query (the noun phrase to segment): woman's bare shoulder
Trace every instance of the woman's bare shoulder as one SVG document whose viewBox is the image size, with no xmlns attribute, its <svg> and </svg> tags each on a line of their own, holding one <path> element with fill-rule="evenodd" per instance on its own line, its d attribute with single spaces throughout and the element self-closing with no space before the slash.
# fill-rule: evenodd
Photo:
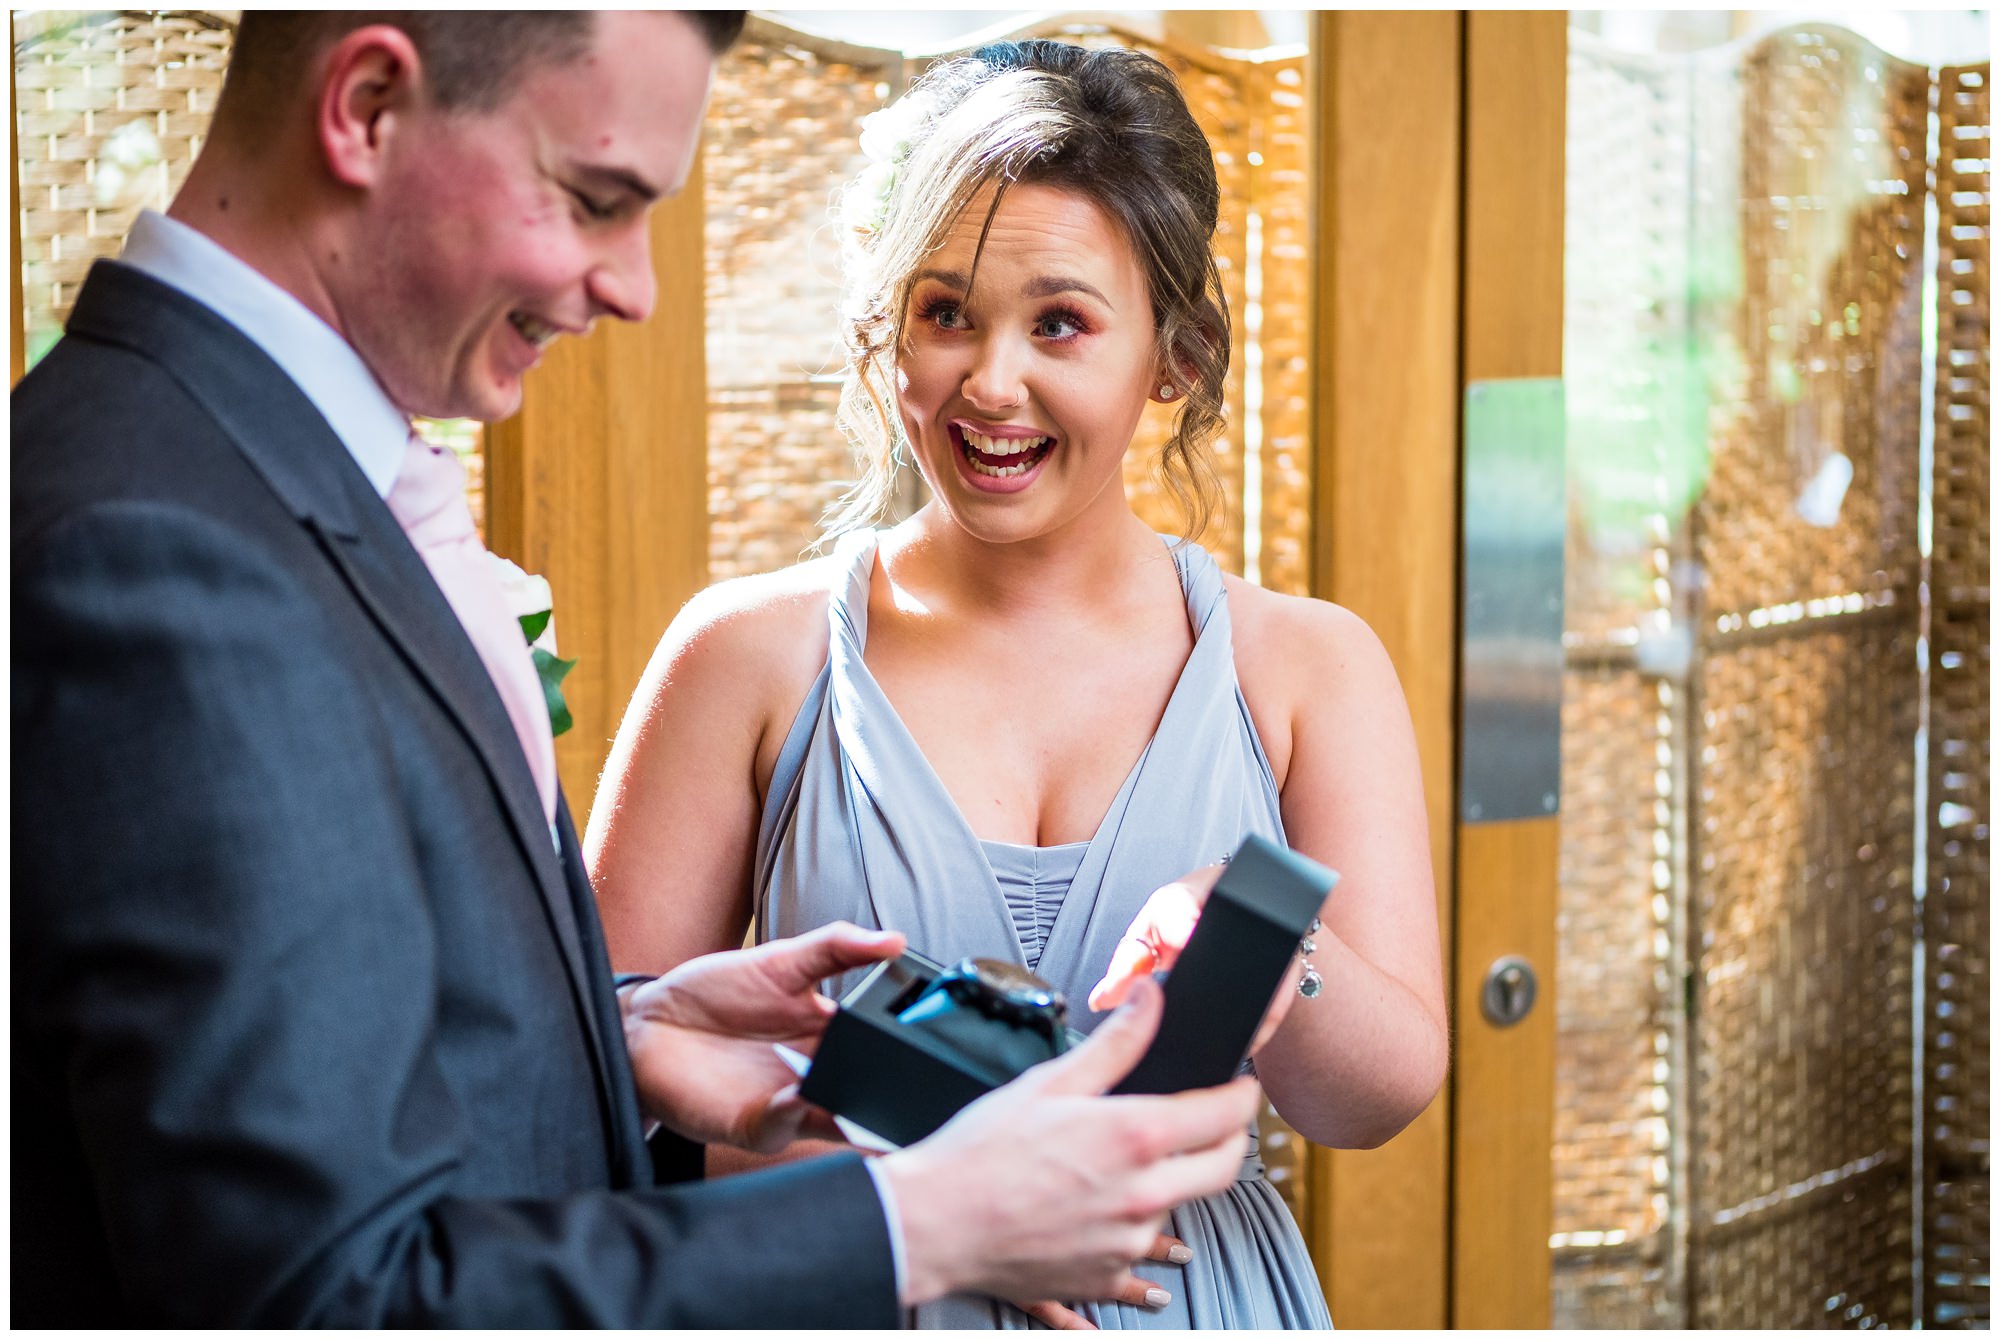
<svg viewBox="0 0 2000 1340">
<path fill-rule="evenodd" d="M 1229 598 L 1238 681 L 1281 791 L 1290 778 L 1294 752 L 1302 740 L 1347 733 L 1354 719 L 1406 713 L 1396 672 L 1380 639 L 1359 615 L 1333 602 L 1272 592 L 1232 576 L 1224 576 Z"/>
<path fill-rule="evenodd" d="M 819 557 L 773 572 L 726 579 L 691 597 L 666 630 L 654 659 L 654 676 L 665 680 L 684 679 L 704 681 L 751 691 L 759 696 L 797 684 L 801 693 L 825 662 L 828 644 L 826 610 L 835 571 L 831 557 Z"/>
<path fill-rule="evenodd" d="M 692 629 L 708 630 L 730 625 L 738 636 L 755 631 L 802 631 L 808 621 L 823 617 L 835 570 L 832 556 L 823 556 L 774 571 L 731 578 L 713 584 L 690 599 L 675 623 L 685 623 Z"/>
<path fill-rule="evenodd" d="M 1276 681 L 1324 687 L 1328 673 L 1367 672 L 1387 663 L 1386 653 L 1378 637 L 1361 617 L 1334 602 L 1270 591 L 1227 573 L 1224 579 L 1230 606 L 1239 676 L 1249 673 Z"/>
</svg>

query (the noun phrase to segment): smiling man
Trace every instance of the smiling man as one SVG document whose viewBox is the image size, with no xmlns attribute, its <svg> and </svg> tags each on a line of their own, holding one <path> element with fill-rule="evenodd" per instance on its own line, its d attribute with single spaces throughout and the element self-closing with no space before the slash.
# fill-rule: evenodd
<svg viewBox="0 0 2000 1340">
<path fill-rule="evenodd" d="M 929 1140 L 866 1165 L 855 1155 L 701 1186 L 656 1188 L 642 1120 L 664 1124 L 663 1167 L 697 1166 L 701 1140 L 768 1149 L 831 1126 L 800 1101 L 770 1042 L 810 1046 L 830 1009 L 815 981 L 897 952 L 901 937 L 843 927 L 703 960 L 616 993 L 520 632 L 504 616 L 449 458 L 412 438 L 410 415 L 505 417 L 549 340 L 652 308 L 646 213 L 686 179 L 713 70 L 741 14 L 248 13 L 209 142 L 168 214 L 142 217 L 121 260 L 92 269 L 63 340 L 13 394 L 13 1320 L 23 1325 L 893 1325 L 903 1307 L 965 1289 L 1027 1299 L 1121 1293 L 1169 1205 L 1229 1185 L 1256 1099 L 1249 1085 L 1169 1098 L 1101 1098 L 1141 1054 L 1159 1015 L 1156 992 L 1080 1048 L 977 1105 Z"/>
</svg>

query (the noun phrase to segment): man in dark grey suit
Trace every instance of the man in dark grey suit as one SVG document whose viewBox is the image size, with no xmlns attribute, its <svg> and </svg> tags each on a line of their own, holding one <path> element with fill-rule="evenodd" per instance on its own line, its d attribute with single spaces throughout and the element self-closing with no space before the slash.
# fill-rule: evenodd
<svg viewBox="0 0 2000 1340">
<path fill-rule="evenodd" d="M 614 992 L 575 832 L 559 798 L 547 802 L 482 654 L 390 511 L 410 415 L 504 417 L 545 343 L 602 315 L 642 320 L 653 303 L 645 214 L 687 174 L 712 67 L 740 15 L 248 15 L 210 143 L 169 215 L 143 219 L 123 259 L 92 271 L 62 342 L 13 395 L 13 1322 L 30 1326 L 111 1324 L 894 1325 L 898 1307 L 966 1288 L 1022 1299 L 1143 1292 L 1129 1271 L 1170 1205 L 1229 1184 L 1256 1098 L 1249 1083 L 1171 1098 L 1099 1097 L 1138 1058 L 1158 1019 L 1154 992 L 1075 1051 L 975 1106 L 929 1141 L 867 1163 L 848 1155 L 709 1184 L 655 1188 L 641 1122 L 663 1122 L 671 1166 L 706 1139 L 771 1147 L 826 1121 L 797 1100 L 768 1040 L 811 1037 L 826 1017 L 818 978 L 896 952 L 900 938 L 845 928 L 687 964 L 664 979 Z"/>
</svg>

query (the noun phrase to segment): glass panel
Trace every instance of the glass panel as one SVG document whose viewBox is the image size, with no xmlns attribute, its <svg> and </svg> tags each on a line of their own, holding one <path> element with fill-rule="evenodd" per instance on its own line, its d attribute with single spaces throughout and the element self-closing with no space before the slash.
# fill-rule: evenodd
<svg viewBox="0 0 2000 1340">
<path fill-rule="evenodd" d="M 1967 1317 L 1986 1315 L 1984 1228 L 1986 1108 L 1938 1104 L 1936 1071 L 1965 1072 L 1973 1048 L 1926 1010 L 1927 934 L 1952 947 L 1951 999 L 1977 1028 L 1977 1067 L 1985 1059 L 1985 903 L 1964 885 L 1985 875 L 1984 731 L 1987 591 L 1960 582 L 1955 665 L 1983 667 L 1955 682 L 1959 766 L 1922 768 L 1940 603 L 1925 536 L 1976 532 L 1983 573 L 1985 513 L 1932 508 L 1930 385 L 1936 368 L 1939 425 L 1962 424 L 1954 477 L 1985 483 L 1985 103 L 1965 99 L 1969 149 L 1940 156 L 1933 102 L 1947 82 L 1840 29 L 1797 27 L 1690 55 L 1633 54 L 1573 30 L 1569 88 L 1565 370 L 1571 467 L 1555 1171 L 1555 1322 L 1576 1327 L 1910 1325 L 1951 1277 Z M 1925 922 L 1925 864 L 1939 859 L 1924 796 L 1949 772 L 1967 797 L 1952 917 Z M 1966 253 L 1941 254 L 1937 202 L 1966 209 Z M 1939 316 L 1970 306 L 1955 357 L 1938 348 Z M 1922 1246 L 1956 1224 L 1951 1270 Z"/>
</svg>

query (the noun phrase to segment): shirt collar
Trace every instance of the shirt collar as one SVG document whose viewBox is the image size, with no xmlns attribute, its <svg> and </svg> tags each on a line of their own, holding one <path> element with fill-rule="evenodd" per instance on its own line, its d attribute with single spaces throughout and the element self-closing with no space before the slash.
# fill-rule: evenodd
<svg viewBox="0 0 2000 1340">
<path fill-rule="evenodd" d="M 120 260 L 207 306 L 261 347 L 304 392 L 346 447 L 378 493 L 386 498 L 401 466 L 411 433 L 408 417 L 395 406 L 352 346 L 293 296 L 198 230 L 151 210 L 142 211 L 130 232 Z"/>
</svg>

